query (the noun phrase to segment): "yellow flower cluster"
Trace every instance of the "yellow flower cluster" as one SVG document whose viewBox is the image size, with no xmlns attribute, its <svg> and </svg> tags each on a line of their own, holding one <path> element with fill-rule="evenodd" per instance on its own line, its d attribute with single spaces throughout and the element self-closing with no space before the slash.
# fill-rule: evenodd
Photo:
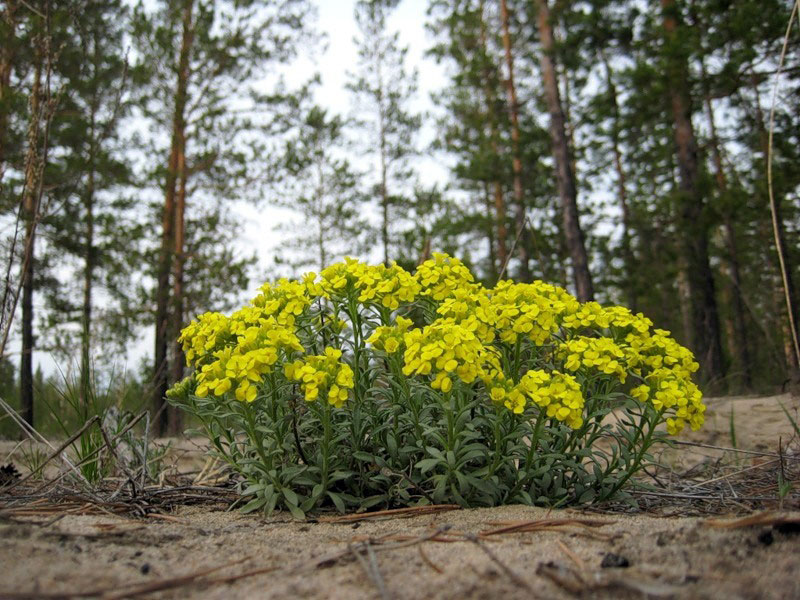
<svg viewBox="0 0 800 600">
<path fill-rule="evenodd" d="M 321 274 L 321 281 L 318 285 L 322 295 L 328 297 L 342 293 L 350 284 L 359 294 L 357 299 L 360 303 L 377 305 L 393 310 L 399 309 L 400 303 L 412 303 L 421 289 L 415 278 L 401 267 L 393 263 L 388 267 L 382 264 L 369 265 L 347 257 L 344 262 L 335 264 L 323 270 Z"/>
<path fill-rule="evenodd" d="M 577 301 L 562 289 L 539 281 L 529 284 L 515 284 L 509 281 L 502 281 L 490 293 L 492 305 L 495 311 L 495 320 L 494 325 L 498 331 L 501 340 L 508 343 L 515 343 L 520 335 L 527 338 L 537 345 L 543 345 L 557 329 L 559 316 L 577 306 Z"/>
<path fill-rule="evenodd" d="M 450 297 L 444 299 L 437 309 L 437 313 L 443 317 L 452 319 L 456 322 L 461 322 L 470 319 L 474 320 L 477 324 L 475 332 L 480 341 L 485 344 L 491 344 L 495 338 L 495 332 L 496 312 L 484 288 L 477 283 L 452 290 Z"/>
<path fill-rule="evenodd" d="M 188 365 L 201 365 L 213 359 L 213 353 L 234 339 L 230 330 L 230 319 L 221 313 L 215 312 L 208 312 L 201 315 L 182 330 L 181 335 L 178 340 L 181 344 Z"/>
<path fill-rule="evenodd" d="M 281 355 L 304 351 L 294 331 L 294 320 L 310 303 L 301 284 L 283 279 L 273 286 L 265 285 L 250 306 L 243 308 L 227 317 L 219 313 L 205 313 L 184 328 L 179 338 L 188 364 L 196 369 L 197 397 L 204 397 L 208 395 L 221 396 L 234 389 L 237 400 L 251 402 L 257 397 L 257 386 L 278 361 Z"/>
<path fill-rule="evenodd" d="M 348 390 L 354 388 L 354 377 L 352 369 L 348 364 L 341 361 L 342 352 L 338 349 L 327 347 L 324 355 L 316 355 L 308 356 L 303 360 L 297 360 L 291 363 L 287 363 L 284 368 L 284 373 L 287 379 L 300 383 L 306 401 L 312 402 L 327 393 L 327 399 L 330 404 L 338 408 L 343 406 L 349 395 Z"/>
<path fill-rule="evenodd" d="M 633 330 L 641 334 L 646 334 L 653 325 L 653 322 L 641 313 L 633 314 L 628 308 L 620 306 L 612 306 L 603 309 L 606 316 L 608 317 L 610 325 L 619 328 L 625 328 L 629 327 Z"/>
<path fill-rule="evenodd" d="M 421 286 L 421 294 L 432 297 L 435 301 L 441 301 L 450 296 L 454 290 L 462 288 L 474 282 L 474 278 L 468 268 L 459 260 L 442 253 L 434 253 L 432 258 L 418 266 L 416 272 L 416 280 Z"/>
<path fill-rule="evenodd" d="M 376 328 L 372 334 L 366 341 L 375 348 L 391 354 L 400 350 L 404 343 L 404 338 L 405 334 L 413 324 L 411 320 L 398 315 L 395 326 L 380 326 Z"/>
<path fill-rule="evenodd" d="M 526 404 L 525 396 L 519 385 L 515 384 L 513 380 L 505 376 L 504 372 L 497 370 L 492 370 L 491 374 L 483 378 L 484 383 L 489 392 L 490 398 L 496 403 L 501 403 L 508 409 L 517 414 L 523 414 Z"/>
<path fill-rule="evenodd" d="M 279 324 L 289 326 L 294 325 L 295 320 L 311 303 L 311 299 L 307 293 L 307 286 L 304 282 L 292 281 L 281 279 L 274 285 L 267 283 L 262 286 L 259 295 L 255 297 L 251 303 L 253 308 L 261 310 L 261 317 L 275 316 Z"/>
<path fill-rule="evenodd" d="M 527 285 L 504 280 L 490 290 L 479 285 L 461 260 L 436 253 L 411 275 L 396 264 L 371 266 L 349 258 L 322 271 L 319 276 L 309 272 L 301 281 L 284 280 L 263 286 L 251 305 L 227 317 L 219 313 L 205 313 L 184 329 L 180 338 L 188 363 L 195 367 L 198 396 L 227 394 L 232 389 L 239 400 L 252 401 L 258 396 L 257 385 L 280 363 L 287 378 L 301 383 L 307 401 L 326 394 L 331 405 L 342 406 L 353 386 L 353 371 L 341 358 L 341 351 L 329 347 L 323 356 L 304 356 L 297 332 L 312 336 L 323 324 L 322 312 L 307 311 L 317 297 L 334 308 L 324 316 L 324 324 L 342 334 L 346 323 L 339 319 L 345 299 L 370 307 L 379 307 L 383 325 L 376 327 L 366 341 L 375 349 L 390 354 L 403 352 L 404 375 L 430 377 L 432 388 L 448 393 L 458 379 L 469 385 L 479 378 L 492 401 L 520 415 L 530 404 L 546 410 L 547 416 L 578 428 L 582 422 L 583 398 L 578 380 L 597 372 L 617 378 L 623 385 L 635 379 L 630 395 L 665 412 L 670 433 L 680 431 L 687 423 L 696 429 L 704 422 L 702 395 L 690 379 L 698 367 L 691 352 L 672 339 L 668 331 L 653 329 L 651 320 L 618 306 L 606 308 L 595 302 L 581 304 L 564 289 L 538 281 Z M 517 382 L 500 366 L 502 361 L 517 360 L 548 356 L 562 361 L 564 373 L 529 370 Z M 411 306 L 422 296 L 436 301 L 437 319 L 421 328 L 415 328 L 412 321 L 394 312 L 403 306 Z M 518 344 L 511 359 L 506 344 Z"/>
<path fill-rule="evenodd" d="M 584 367 L 593 368 L 608 375 L 615 375 L 624 384 L 628 374 L 626 369 L 625 352 L 612 339 L 604 337 L 594 338 L 580 336 L 567 341 L 559 345 L 557 355 L 560 359 L 565 361 L 564 366 L 567 370 L 575 372 Z"/>
<path fill-rule="evenodd" d="M 501 403 L 507 408 L 517 414 L 523 414 L 528 401 L 545 410 L 547 416 L 566 423 L 570 428 L 577 429 L 583 425 L 583 414 L 584 400 L 580 386 L 573 376 L 557 372 L 549 373 L 543 370 L 528 370 L 516 385 L 512 380 L 499 371 L 493 371 L 483 379 L 492 400 L 496 403 Z"/>
<path fill-rule="evenodd" d="M 484 367 L 487 362 L 496 363 L 496 358 L 491 350 L 483 345 L 474 333 L 478 323 L 472 318 L 459 323 L 451 319 L 439 319 L 422 329 L 412 329 L 404 335 L 405 350 L 403 372 L 406 376 L 414 374 L 419 375 L 435 374 L 431 386 L 446 393 L 452 389 L 454 374 L 465 383 L 471 383 L 484 372 Z"/>
<path fill-rule="evenodd" d="M 644 384 L 632 390 L 632 394 L 641 401 L 645 401 L 649 398 L 656 409 L 672 409 L 675 416 L 667 417 L 667 430 L 669 434 L 675 435 L 681 432 L 687 423 L 694 430 L 700 429 L 704 421 L 705 406 L 702 402 L 702 394 L 694 383 L 669 376 L 661 378 L 657 375 L 647 378 L 651 385 Z"/>
<path fill-rule="evenodd" d="M 680 433 L 688 422 L 693 431 L 699 429 L 704 422 L 704 415 L 706 408 L 702 401 L 702 394 L 695 384 L 690 380 L 676 375 L 675 371 L 668 369 L 658 369 L 646 377 L 647 382 L 631 390 L 631 395 L 643 403 L 648 401 L 658 410 L 669 410 L 673 416 L 667 417 L 667 430 L 669 434 L 674 435 Z"/>
<path fill-rule="evenodd" d="M 302 347 L 293 331 L 279 324 L 274 317 L 262 320 L 259 325 L 245 327 L 237 337 L 237 345 L 227 346 L 213 352 L 214 361 L 195 365 L 200 368 L 196 376 L 198 384 L 196 392 L 198 397 L 205 397 L 210 393 L 216 396 L 221 396 L 233 388 L 237 400 L 250 402 L 254 401 L 257 395 L 256 384 L 260 383 L 265 375 L 270 372 L 277 361 L 281 352 L 292 351 L 302 351 Z M 235 330 L 244 324 L 236 319 L 238 312 L 231 317 L 230 329 Z"/>
<path fill-rule="evenodd" d="M 541 370 L 530 370 L 520 379 L 519 388 L 538 406 L 545 409 L 548 417 L 564 422 L 572 429 L 580 428 L 583 424 L 583 414 L 584 400 L 580 386 L 573 376 L 555 371 L 551 373 Z"/>
<path fill-rule="evenodd" d="M 361 269 L 356 281 L 356 286 L 360 291 L 359 302 L 379 305 L 395 311 L 403 303 L 409 303 L 413 302 L 420 290 L 420 286 L 412 275 L 399 266 L 393 263 L 389 268 L 382 264 L 374 266 L 361 265 L 366 268 Z"/>
<path fill-rule="evenodd" d="M 640 334 L 631 333 L 626 336 L 626 341 L 629 345 L 628 364 L 633 371 L 641 375 L 647 373 L 647 368 L 655 370 L 663 368 L 670 369 L 678 378 L 689 379 L 699 367 L 691 352 L 670 337 L 670 332 L 662 329 L 655 329 L 652 335 L 648 333 Z"/>
<path fill-rule="evenodd" d="M 584 328 L 608 328 L 612 320 L 612 315 L 596 302 L 588 302 L 579 306 L 577 310 L 564 316 L 562 323 L 563 327 L 568 330 L 576 330 Z"/>
</svg>

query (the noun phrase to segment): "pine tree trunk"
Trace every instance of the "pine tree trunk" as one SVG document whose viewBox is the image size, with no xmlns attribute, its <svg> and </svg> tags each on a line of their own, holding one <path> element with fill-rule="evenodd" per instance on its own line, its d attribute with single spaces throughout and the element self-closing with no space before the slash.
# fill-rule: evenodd
<svg viewBox="0 0 800 600">
<path fill-rule="evenodd" d="M 632 248 L 631 235 L 630 212 L 626 183 L 627 179 L 623 164 L 623 159 L 620 140 L 620 116 L 617 92 L 610 65 L 605 53 L 600 50 L 599 55 L 605 70 L 606 83 L 611 103 L 612 114 L 611 137 L 614 167 L 617 175 L 617 198 L 620 206 L 622 217 L 622 251 L 625 274 L 624 279 L 624 290 L 629 309 L 633 312 L 637 312 L 637 296 L 634 281 L 634 274 L 636 267 L 636 263 Z"/>
<path fill-rule="evenodd" d="M 497 256 L 496 250 L 495 229 L 493 219 L 490 217 L 494 214 L 489 182 L 483 182 L 485 207 L 487 218 L 486 234 L 488 245 L 489 266 L 488 273 L 490 281 L 496 281 L 498 277 Z"/>
<path fill-rule="evenodd" d="M 158 417 L 155 422 L 155 427 L 158 434 L 163 435 L 169 430 L 169 414 L 166 409 L 165 399 L 170 371 L 167 352 L 169 346 L 168 337 L 170 330 L 170 271 L 174 259 L 175 243 L 174 227 L 176 216 L 176 191 L 179 175 L 179 161 L 182 153 L 181 140 L 185 140 L 185 113 L 189 74 L 189 62 L 193 38 L 193 16 L 194 0 L 184 0 L 182 11 L 182 39 L 180 48 L 174 109 L 171 148 L 166 179 L 164 211 L 162 217 L 162 237 L 157 276 L 156 305 L 155 359 L 153 382 L 153 408 Z"/>
<path fill-rule="evenodd" d="M 676 54 L 678 43 L 678 13 L 673 0 L 661 0 L 665 36 L 671 55 L 667 67 L 670 100 L 674 122 L 674 140 L 676 148 L 679 176 L 680 203 L 679 216 L 683 233 L 683 251 L 685 256 L 687 272 L 687 283 L 691 301 L 692 335 L 691 345 L 700 364 L 701 379 L 707 382 L 718 382 L 724 375 L 720 337 L 720 332 L 714 281 L 709 259 L 707 217 L 702 193 L 699 187 L 699 171 L 696 139 L 691 119 L 692 111 L 690 94 L 687 85 L 689 79 L 686 59 Z"/>
<path fill-rule="evenodd" d="M 42 113 L 42 97 L 41 84 L 43 64 L 42 50 L 39 46 L 35 51 L 34 79 L 30 97 L 30 122 L 28 132 L 28 145 L 25 164 L 25 183 L 22 212 L 25 222 L 25 232 L 22 275 L 22 338 L 20 366 L 20 392 L 21 416 L 29 425 L 34 426 L 33 352 L 34 347 L 33 328 L 33 288 L 36 220 L 38 216 L 39 180 L 43 173 L 43 162 L 47 158 L 39 153 L 40 135 L 40 125 Z"/>
<path fill-rule="evenodd" d="M 482 73 L 483 77 L 483 91 L 485 96 L 487 121 L 489 128 L 489 137 L 491 150 L 496 160 L 500 157 L 497 137 L 497 119 L 495 113 L 496 100 L 492 86 L 492 74 L 488 60 L 489 56 L 487 45 L 486 24 L 484 16 L 484 2 L 480 2 L 480 9 L 481 23 L 480 32 L 481 47 L 484 57 Z M 497 173 L 492 174 L 496 177 L 492 183 L 494 194 L 494 214 L 496 222 L 497 236 L 497 259 L 500 269 L 504 270 L 508 261 L 508 253 L 505 203 L 502 186 Z M 495 275 L 492 280 L 497 280 Z"/>
<path fill-rule="evenodd" d="M 751 360 L 746 328 L 744 303 L 742 298 L 740 269 L 738 251 L 732 217 L 729 210 L 723 207 L 723 236 L 727 253 L 727 267 L 729 280 L 726 291 L 731 313 L 725 328 L 729 331 L 729 352 L 735 363 L 736 371 L 741 374 L 741 384 L 748 391 L 752 385 Z M 727 179 L 724 171 L 721 147 L 717 133 L 714 112 L 709 90 L 704 64 L 701 62 L 704 90 L 704 99 L 709 127 L 711 148 L 717 186 L 721 195 L 725 196 L 728 190 Z"/>
<path fill-rule="evenodd" d="M 384 264 L 389 267 L 389 205 L 388 182 L 386 127 L 386 117 L 384 103 L 384 84 L 382 76 L 382 59 L 379 59 L 376 64 L 378 87 L 379 135 L 380 183 L 380 193 L 382 217 L 381 234 L 382 242 L 384 253 Z"/>
<path fill-rule="evenodd" d="M 519 116 L 519 109 L 514 78 L 514 62 L 510 36 L 509 15 L 506 0 L 500 0 L 501 9 L 502 35 L 507 73 L 506 83 L 507 97 L 511 126 L 512 158 L 513 185 L 515 204 L 515 220 L 518 240 L 518 255 L 521 263 L 520 274 L 520 279 L 527 282 L 531 280 L 529 248 L 530 244 L 528 230 L 526 226 L 526 211 L 522 180 L 522 164 L 520 150 Z"/>
<path fill-rule="evenodd" d="M 92 379 L 91 374 L 91 335 L 92 313 L 92 295 L 95 261 L 94 236 L 95 156 L 95 123 L 96 109 L 94 104 L 91 109 L 90 121 L 90 148 L 89 152 L 87 181 L 84 201 L 86 234 L 84 250 L 84 276 L 83 289 L 81 347 L 81 388 L 80 392 L 82 401 L 86 403 L 89 397 Z"/>
<path fill-rule="evenodd" d="M 693 333 L 692 306 L 691 292 L 688 281 L 689 279 L 685 264 L 685 260 L 680 260 L 676 280 L 680 310 L 682 331 L 684 340 L 688 343 L 692 340 Z M 665 303 L 669 302 L 670 298 L 664 298 Z"/>
<path fill-rule="evenodd" d="M 174 247 L 172 303 L 172 311 L 170 316 L 173 346 L 173 354 L 170 360 L 170 384 L 180 381 L 184 374 L 185 359 L 181 344 L 177 341 L 184 323 L 185 300 L 184 295 L 185 243 L 185 222 L 186 190 L 188 173 L 186 167 L 186 140 L 184 134 L 180 140 L 180 149 L 177 166 L 178 170 L 178 181 L 175 202 Z M 168 406 L 168 435 L 176 436 L 182 434 L 182 411 L 176 407 Z"/>
<path fill-rule="evenodd" d="M 547 0 L 535 0 L 538 11 L 538 27 L 542 49 L 540 58 L 545 98 L 550 116 L 550 132 L 556 168 L 557 182 L 563 220 L 564 239 L 572 262 L 574 280 L 578 299 L 583 302 L 593 300 L 594 292 L 585 245 L 585 238 L 580 226 L 577 204 L 577 193 L 572 163 L 571 153 L 567 140 L 564 115 L 561 103 L 554 58 L 554 41 Z"/>
</svg>

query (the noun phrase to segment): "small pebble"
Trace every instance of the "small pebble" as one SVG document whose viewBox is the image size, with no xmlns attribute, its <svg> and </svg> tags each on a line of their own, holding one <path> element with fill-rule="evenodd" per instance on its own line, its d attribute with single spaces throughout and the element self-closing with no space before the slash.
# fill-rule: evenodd
<svg viewBox="0 0 800 600">
<path fill-rule="evenodd" d="M 760 543 L 766 546 L 772 545 L 774 538 L 771 530 L 768 530 L 761 533 L 757 538 Z"/>
<path fill-rule="evenodd" d="M 601 568 L 626 568 L 630 566 L 629 560 L 626 557 L 612 553 L 607 553 L 604 557 L 601 563 Z"/>
</svg>

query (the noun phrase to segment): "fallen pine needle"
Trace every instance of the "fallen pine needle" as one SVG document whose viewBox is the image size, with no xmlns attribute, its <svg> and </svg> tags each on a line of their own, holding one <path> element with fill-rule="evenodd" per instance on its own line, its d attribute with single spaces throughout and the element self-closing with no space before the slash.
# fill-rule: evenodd
<svg viewBox="0 0 800 600">
<path fill-rule="evenodd" d="M 710 519 L 703 521 L 704 525 L 715 528 L 730 529 L 758 526 L 793 525 L 800 525 L 800 515 L 792 515 L 769 512 L 763 512 L 754 515 L 734 520 Z"/>
<path fill-rule="evenodd" d="M 430 567 L 433 570 L 439 574 L 442 574 L 444 571 L 430 559 L 424 551 L 422 545 L 417 546 L 420 556 L 424 563 Z"/>
<path fill-rule="evenodd" d="M 466 539 L 472 542 L 478 546 L 506 575 L 510 579 L 519 586 L 523 587 L 532 593 L 533 590 L 528 582 L 523 579 L 498 558 L 476 535 L 467 535 Z"/>
<path fill-rule="evenodd" d="M 564 553 L 575 565 L 579 570 L 584 571 L 586 570 L 586 565 L 584 561 L 563 542 L 561 540 L 557 540 L 556 543 Z"/>
<path fill-rule="evenodd" d="M 515 532 L 527 532 L 536 531 L 571 525 L 587 528 L 596 528 L 617 523 L 614 521 L 606 521 L 587 519 L 543 519 L 541 520 L 510 522 L 499 527 L 492 529 L 481 531 L 479 535 L 483 537 Z"/>
<path fill-rule="evenodd" d="M 372 519 L 403 517 L 409 517 L 454 510 L 460 510 L 462 506 L 455 504 L 443 504 L 439 505 L 428 505 L 416 507 L 403 508 L 361 513 L 357 513 L 332 517 L 322 517 L 317 520 L 321 523 L 347 523 Z"/>
</svg>

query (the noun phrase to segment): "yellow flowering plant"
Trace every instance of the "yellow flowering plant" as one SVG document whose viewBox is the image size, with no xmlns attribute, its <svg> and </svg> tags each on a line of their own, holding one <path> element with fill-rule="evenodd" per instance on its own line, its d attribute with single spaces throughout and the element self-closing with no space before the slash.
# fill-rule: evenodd
<svg viewBox="0 0 800 600">
<path fill-rule="evenodd" d="M 246 511 L 286 509 L 298 517 L 328 505 L 343 510 L 448 502 L 474 507 L 516 502 L 556 506 L 628 498 L 631 477 L 649 464 L 653 444 L 680 432 L 687 424 L 695 430 L 703 424 L 704 408 L 701 393 L 691 379 L 698 366 L 690 352 L 644 316 L 619 307 L 579 302 L 563 289 L 539 281 L 528 284 L 502 281 L 493 288 L 482 287 L 459 259 L 437 253 L 411 274 L 397 265 L 369 265 L 350 258 L 298 280 L 266 284 L 250 305 L 228 316 L 217 313 L 202 314 L 183 330 L 180 341 L 192 374 L 169 391 L 170 401 L 197 416 L 215 451 L 238 475 Z"/>
</svg>

